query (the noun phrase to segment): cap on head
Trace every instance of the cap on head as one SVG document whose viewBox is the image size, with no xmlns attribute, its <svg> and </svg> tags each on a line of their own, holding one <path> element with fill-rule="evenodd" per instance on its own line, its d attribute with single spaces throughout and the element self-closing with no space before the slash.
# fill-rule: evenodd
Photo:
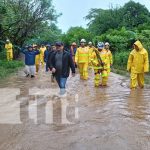
<svg viewBox="0 0 150 150">
<path fill-rule="evenodd" d="M 86 40 L 85 39 L 81 39 L 80 43 L 86 43 Z"/>
<path fill-rule="evenodd" d="M 29 48 L 33 48 L 32 44 L 31 46 L 30 44 L 28 47 L 29 50 Z"/>
<path fill-rule="evenodd" d="M 65 45 L 61 42 L 57 42 L 56 41 L 55 46 L 62 46 Z"/>
<path fill-rule="evenodd" d="M 47 44 L 46 47 L 51 47 L 51 45 L 49 44 Z"/>
<path fill-rule="evenodd" d="M 106 41 L 105 46 L 109 46 L 111 45 L 107 42 Z"/>
<path fill-rule="evenodd" d="M 97 44 L 98 49 L 103 49 L 104 47 L 104 43 L 102 42 L 98 42 L 98 46 Z"/>
<path fill-rule="evenodd" d="M 8 40 L 7 38 L 6 42 L 10 42 L 9 38 Z"/>
</svg>

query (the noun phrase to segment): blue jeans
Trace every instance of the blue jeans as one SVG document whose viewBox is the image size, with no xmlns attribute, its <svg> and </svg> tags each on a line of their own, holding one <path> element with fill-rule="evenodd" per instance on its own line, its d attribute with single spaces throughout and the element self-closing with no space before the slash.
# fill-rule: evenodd
<svg viewBox="0 0 150 150">
<path fill-rule="evenodd" d="M 46 72 L 48 72 L 49 68 L 48 69 L 48 64 L 46 62 Z"/>
<path fill-rule="evenodd" d="M 66 86 L 67 78 L 60 77 L 56 77 L 56 80 L 58 84 L 60 89 L 60 93 L 61 95 L 65 94 L 66 90 L 65 91 Z"/>
</svg>

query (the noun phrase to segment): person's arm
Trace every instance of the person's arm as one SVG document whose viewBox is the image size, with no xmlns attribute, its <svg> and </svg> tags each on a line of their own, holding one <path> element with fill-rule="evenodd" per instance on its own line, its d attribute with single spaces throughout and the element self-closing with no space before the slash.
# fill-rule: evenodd
<svg viewBox="0 0 150 150">
<path fill-rule="evenodd" d="M 69 61 L 69 65 L 71 69 L 73 75 L 74 73 L 75 75 L 75 66 L 72 58 L 68 53 Z"/>
<path fill-rule="evenodd" d="M 133 60 L 133 56 L 134 55 L 130 54 L 128 60 L 127 67 L 127 71 L 131 72 L 129 71 L 131 71 L 131 67 Z"/>
<path fill-rule="evenodd" d="M 11 43 L 9 49 L 13 49 L 13 45 Z"/>
<path fill-rule="evenodd" d="M 99 65 L 98 64 L 98 58 L 96 58 L 96 52 L 94 50 L 92 54 L 91 53 L 90 63 L 95 66 Z"/>
<path fill-rule="evenodd" d="M 146 52 L 144 56 L 144 73 L 150 72 L 149 71 L 149 63 L 148 52 Z"/>
<path fill-rule="evenodd" d="M 78 64 L 79 51 L 79 49 L 77 49 L 75 57 L 75 63 Z"/>
<path fill-rule="evenodd" d="M 24 55 L 25 54 L 27 50 L 25 49 L 27 48 L 20 48 L 20 53 L 21 51 Z"/>
<path fill-rule="evenodd" d="M 110 64 L 113 65 L 113 58 L 111 50 L 110 53 Z"/>
<path fill-rule="evenodd" d="M 38 50 L 36 50 L 34 51 L 35 55 L 36 55 L 40 54 L 40 51 Z"/>
<path fill-rule="evenodd" d="M 56 52 L 53 52 L 49 54 L 49 57 L 48 62 L 50 70 L 52 70 L 54 68 L 55 64 L 55 58 Z"/>
<path fill-rule="evenodd" d="M 47 55 L 45 50 L 44 55 L 44 62 L 48 62 L 46 60 L 46 55 Z"/>
</svg>

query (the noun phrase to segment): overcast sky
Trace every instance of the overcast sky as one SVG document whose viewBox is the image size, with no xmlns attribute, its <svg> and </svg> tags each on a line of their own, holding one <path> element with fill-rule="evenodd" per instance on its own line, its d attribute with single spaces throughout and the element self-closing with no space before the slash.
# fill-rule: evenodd
<svg viewBox="0 0 150 150">
<path fill-rule="evenodd" d="M 125 3 L 129 1 L 130 0 L 53 0 L 53 5 L 54 5 L 57 12 L 62 13 L 62 15 L 58 20 L 58 25 L 60 29 L 62 29 L 63 32 L 65 32 L 71 27 L 77 26 L 81 26 L 86 27 L 87 22 L 86 22 L 84 18 L 88 13 L 91 8 L 101 8 L 106 9 L 110 8 L 111 5 L 113 5 L 113 7 L 119 6 L 123 6 Z M 134 0 L 135 2 L 139 2 L 144 5 L 150 10 L 150 0 Z"/>
</svg>

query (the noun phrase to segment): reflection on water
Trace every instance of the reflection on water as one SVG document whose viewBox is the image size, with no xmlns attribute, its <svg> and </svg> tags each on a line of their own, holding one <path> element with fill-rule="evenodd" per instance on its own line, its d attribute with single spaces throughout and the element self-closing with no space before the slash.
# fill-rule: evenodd
<svg viewBox="0 0 150 150">
<path fill-rule="evenodd" d="M 22 72 L 4 81 L 0 81 L 0 87 L 19 88 L 21 93 L 16 99 L 21 102 L 21 119 L 23 123 L 22 125 L 0 125 L 0 150 L 54 150 L 64 149 L 67 150 L 130 150 L 150 150 L 150 100 L 150 89 L 130 91 L 126 86 L 121 86 L 127 84 L 127 80 L 125 78 L 115 74 L 111 74 L 108 88 L 94 88 L 93 79 L 93 72 L 90 73 L 91 76 L 89 81 L 80 81 L 78 74 L 75 78 L 70 77 L 67 86 L 68 90 L 67 99 L 69 103 L 69 106 L 67 110 L 67 119 L 75 123 L 71 125 L 61 124 L 61 103 L 57 97 L 53 99 L 54 109 L 54 124 L 45 124 L 45 113 L 44 109 L 47 102 L 53 98 L 51 96 L 46 99 L 42 96 L 38 98 L 37 118 L 38 124 L 34 124 L 33 120 L 29 119 L 28 108 L 29 101 L 34 102 L 36 97 L 32 96 L 29 96 L 29 88 L 34 88 L 34 87 L 43 89 L 48 88 L 56 88 L 58 85 L 50 83 L 50 74 L 45 74 L 43 70 L 35 79 L 28 79 L 22 76 Z M 75 115 L 74 110 L 77 105 L 79 112 L 79 119 L 74 118 Z M 78 94 L 79 101 L 75 104 L 75 95 Z"/>
</svg>

